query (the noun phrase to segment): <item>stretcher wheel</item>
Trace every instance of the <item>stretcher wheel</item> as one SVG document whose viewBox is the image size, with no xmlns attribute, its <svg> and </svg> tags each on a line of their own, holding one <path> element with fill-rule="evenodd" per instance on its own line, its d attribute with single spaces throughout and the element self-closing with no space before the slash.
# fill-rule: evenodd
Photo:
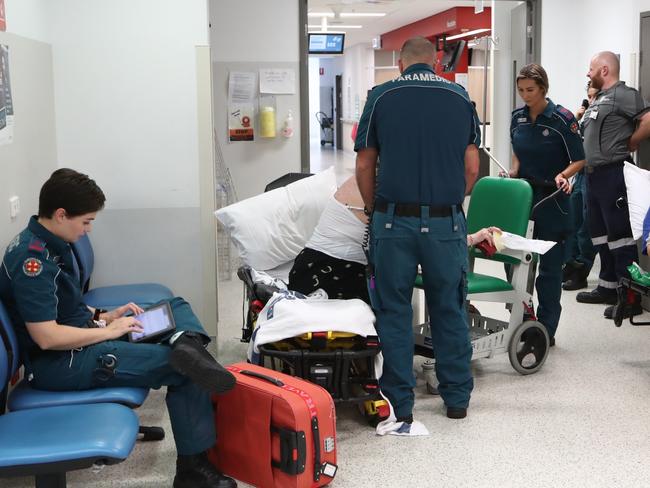
<svg viewBox="0 0 650 488">
<path fill-rule="evenodd" d="M 509 357 L 511 364 L 516 371 L 523 375 L 533 374 L 541 368 L 547 357 L 549 349 L 549 337 L 546 328 L 540 323 L 536 321 L 526 321 L 519 325 L 515 330 L 510 340 L 508 350 Z"/>
</svg>

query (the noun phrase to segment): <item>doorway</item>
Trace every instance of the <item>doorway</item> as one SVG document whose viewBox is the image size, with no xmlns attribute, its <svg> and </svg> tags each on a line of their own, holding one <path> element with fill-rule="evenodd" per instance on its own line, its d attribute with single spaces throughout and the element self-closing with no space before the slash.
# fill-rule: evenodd
<svg viewBox="0 0 650 488">
<path fill-rule="evenodd" d="M 650 55 L 650 12 L 642 12 L 640 18 L 640 38 L 639 61 L 639 91 L 645 100 L 650 99 L 650 62 L 645 61 Z M 640 145 L 637 158 L 637 164 L 642 168 L 650 170 L 650 140 L 645 139 Z"/>
</svg>

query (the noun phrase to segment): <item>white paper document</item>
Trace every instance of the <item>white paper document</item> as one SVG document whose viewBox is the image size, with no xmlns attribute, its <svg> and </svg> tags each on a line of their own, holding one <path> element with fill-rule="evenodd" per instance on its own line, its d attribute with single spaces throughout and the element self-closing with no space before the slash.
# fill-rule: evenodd
<svg viewBox="0 0 650 488">
<path fill-rule="evenodd" d="M 296 90 L 296 78 L 294 69 L 282 68 L 283 69 L 260 69 L 260 93 L 275 94 L 295 94 Z"/>
<path fill-rule="evenodd" d="M 235 71 L 229 73 L 229 92 L 228 101 L 230 105 L 242 105 L 253 104 L 256 97 L 256 72 L 233 72 Z"/>
<path fill-rule="evenodd" d="M 502 232 L 501 239 L 501 244 L 506 248 L 513 250 L 518 250 L 538 253 L 539 254 L 544 254 L 554 246 L 557 242 L 525 238 L 518 235 L 506 232 Z"/>
</svg>

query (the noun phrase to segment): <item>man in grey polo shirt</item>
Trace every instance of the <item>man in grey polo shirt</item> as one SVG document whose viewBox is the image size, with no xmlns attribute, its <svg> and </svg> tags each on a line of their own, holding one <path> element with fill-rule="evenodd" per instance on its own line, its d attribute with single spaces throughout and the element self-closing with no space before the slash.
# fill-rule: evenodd
<svg viewBox="0 0 650 488">
<path fill-rule="evenodd" d="M 637 90 L 627 86 L 619 78 L 620 65 L 618 57 L 611 52 L 600 52 L 592 58 L 587 76 L 591 79 L 591 86 L 600 90 L 594 102 L 584 114 L 584 145 L 586 157 L 588 224 L 593 243 L 599 251 L 601 266 L 597 288 L 589 292 L 582 292 L 577 295 L 577 302 L 610 304 L 605 310 L 605 317 L 612 318 L 614 305 L 617 300 L 616 288 L 619 278 L 628 276 L 627 266 L 637 259 L 637 247 L 630 227 L 623 168 L 625 160 L 632 161 L 630 153 L 637 149 L 640 141 L 650 136 L 650 115 L 649 108 Z M 627 317 L 642 313 L 639 296 L 630 296 L 623 315 Z"/>
</svg>

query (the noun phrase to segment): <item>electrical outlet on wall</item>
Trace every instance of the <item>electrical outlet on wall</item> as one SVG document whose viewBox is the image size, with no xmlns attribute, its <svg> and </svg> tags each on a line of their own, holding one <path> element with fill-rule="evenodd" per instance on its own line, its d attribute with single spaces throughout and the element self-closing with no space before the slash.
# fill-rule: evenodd
<svg viewBox="0 0 650 488">
<path fill-rule="evenodd" d="M 15 220 L 17 216 L 20 212 L 20 201 L 18 196 L 13 196 L 9 199 L 10 207 L 10 218 Z"/>
</svg>

